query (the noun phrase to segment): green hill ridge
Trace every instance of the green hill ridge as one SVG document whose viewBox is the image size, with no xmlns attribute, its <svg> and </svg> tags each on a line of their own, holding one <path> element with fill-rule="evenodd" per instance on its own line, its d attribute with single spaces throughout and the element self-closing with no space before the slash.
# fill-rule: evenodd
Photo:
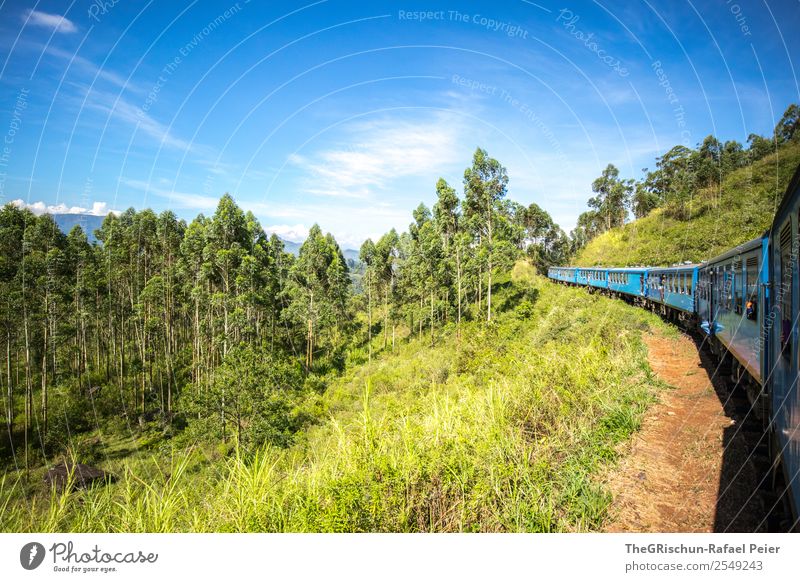
<svg viewBox="0 0 800 582">
<path fill-rule="evenodd" d="M 610 230 L 594 238 L 572 259 L 572 264 L 582 266 L 607 266 L 668 265 L 684 261 L 701 262 L 763 234 L 769 227 L 791 177 L 800 163 L 800 143 L 794 142 L 744 168 L 738 169 L 725 178 L 720 185 L 698 190 L 691 203 L 689 220 L 682 220 L 671 215 L 668 207 L 657 208 L 645 217 Z"/>
</svg>

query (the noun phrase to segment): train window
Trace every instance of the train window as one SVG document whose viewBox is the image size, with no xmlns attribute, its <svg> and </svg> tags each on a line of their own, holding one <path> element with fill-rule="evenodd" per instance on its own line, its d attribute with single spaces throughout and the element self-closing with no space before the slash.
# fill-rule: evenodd
<svg viewBox="0 0 800 582">
<path fill-rule="evenodd" d="M 780 270 L 781 274 L 780 295 L 781 320 L 781 356 L 787 360 L 791 361 L 792 351 L 792 341 L 791 343 L 793 308 L 792 304 L 793 282 L 794 278 L 791 251 L 792 234 L 791 229 L 791 222 L 788 222 L 780 232 Z"/>
<path fill-rule="evenodd" d="M 693 291 L 693 275 L 694 274 L 691 273 L 687 274 L 686 289 L 687 295 L 692 295 Z"/>
<path fill-rule="evenodd" d="M 733 279 L 732 281 L 733 273 L 728 271 L 726 266 L 725 275 L 725 300 L 726 310 L 732 310 L 732 305 Z"/>
<path fill-rule="evenodd" d="M 743 308 L 743 285 L 741 267 L 739 269 L 732 273 L 733 279 L 733 306 L 736 314 L 741 315 Z"/>
<path fill-rule="evenodd" d="M 759 301 L 759 286 L 758 282 L 759 266 L 757 257 L 749 257 L 746 263 L 746 293 L 745 314 L 748 320 L 757 320 L 758 307 Z"/>
</svg>

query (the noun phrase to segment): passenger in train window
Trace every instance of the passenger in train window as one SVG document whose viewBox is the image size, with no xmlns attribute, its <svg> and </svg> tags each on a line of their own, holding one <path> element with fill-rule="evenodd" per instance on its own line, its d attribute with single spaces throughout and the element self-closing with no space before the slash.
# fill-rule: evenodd
<svg viewBox="0 0 800 582">
<path fill-rule="evenodd" d="M 751 295 L 748 299 L 745 308 L 746 309 L 745 313 L 747 320 L 757 320 L 757 297 Z"/>
</svg>

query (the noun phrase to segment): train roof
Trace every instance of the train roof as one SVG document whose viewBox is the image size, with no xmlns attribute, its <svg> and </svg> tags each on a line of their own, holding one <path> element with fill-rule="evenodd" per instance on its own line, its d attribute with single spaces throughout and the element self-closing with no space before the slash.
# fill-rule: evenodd
<svg viewBox="0 0 800 582">
<path fill-rule="evenodd" d="M 582 266 L 571 266 L 567 267 L 559 267 L 562 268 L 574 269 L 589 270 L 602 270 L 625 271 L 641 271 L 649 269 L 651 267 L 640 266 L 642 267 L 616 267 L 594 266 L 590 267 Z M 558 266 L 553 268 L 559 268 Z"/>
<path fill-rule="evenodd" d="M 676 271 L 691 270 L 700 267 L 700 264 L 694 263 L 690 263 L 688 264 L 677 265 L 666 267 L 650 267 L 646 270 L 655 272 Z"/>
<path fill-rule="evenodd" d="M 703 266 L 719 263 L 737 255 L 757 249 L 761 247 L 763 243 L 763 239 L 768 235 L 764 234 L 762 236 L 741 244 L 727 251 L 726 252 L 711 259 L 703 262 Z"/>
</svg>

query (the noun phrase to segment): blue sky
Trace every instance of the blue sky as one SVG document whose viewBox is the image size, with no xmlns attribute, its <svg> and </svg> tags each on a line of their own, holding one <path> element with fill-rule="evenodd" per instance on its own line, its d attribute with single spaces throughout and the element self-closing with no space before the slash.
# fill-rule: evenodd
<svg viewBox="0 0 800 582">
<path fill-rule="evenodd" d="M 512 0 L 489 2 L 346 2 L 339 0 L 259 2 L 134 2 L 127 0 L 0 3 L 0 204 L 19 199 L 39 212 L 48 208 L 98 214 L 129 207 L 171 209 L 184 218 L 212 213 L 221 194 L 229 192 L 269 230 L 298 241 L 315 221 L 350 248 L 393 227 L 405 229 L 418 202 L 434 203 L 436 179 L 441 175 L 460 191 L 464 170 L 479 145 L 508 168 L 510 197 L 526 205 L 536 201 L 566 230 L 571 229 L 590 195 L 590 183 L 611 162 L 627 177 L 638 178 L 657 156 L 678 143 L 693 146 L 709 133 L 744 142 L 750 133 L 768 134 L 789 103 L 800 101 L 795 62 L 800 53 L 799 2 L 565 2 Z"/>
</svg>

